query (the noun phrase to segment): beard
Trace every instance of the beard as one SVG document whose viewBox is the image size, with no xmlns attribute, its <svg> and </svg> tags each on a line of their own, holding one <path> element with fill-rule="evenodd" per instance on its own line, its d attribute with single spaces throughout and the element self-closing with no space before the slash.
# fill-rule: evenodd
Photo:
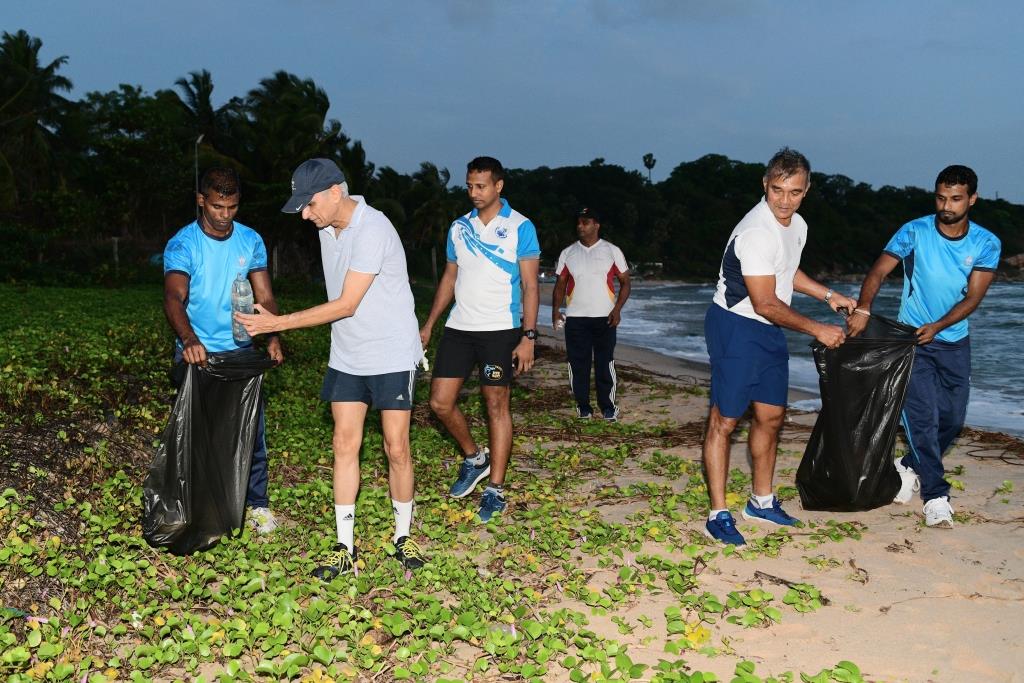
<svg viewBox="0 0 1024 683">
<path fill-rule="evenodd" d="M 967 213 L 961 214 L 955 214 L 951 212 L 939 212 L 937 215 L 939 221 L 946 225 L 952 225 L 957 223 L 964 219 L 967 215 Z"/>
</svg>

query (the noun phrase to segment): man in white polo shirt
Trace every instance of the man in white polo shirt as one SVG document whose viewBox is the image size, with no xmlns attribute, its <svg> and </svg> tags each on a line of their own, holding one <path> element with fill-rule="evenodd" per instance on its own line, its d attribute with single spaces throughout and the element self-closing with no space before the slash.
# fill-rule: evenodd
<svg viewBox="0 0 1024 683">
<path fill-rule="evenodd" d="M 447 240 L 447 263 L 427 319 L 419 334 L 425 348 L 434 325 L 454 298 L 454 303 L 437 350 L 431 389 L 431 407 L 465 454 L 458 477 L 448 493 L 458 499 L 469 494 L 481 480 L 490 476 L 477 517 L 485 523 L 506 508 L 503 485 L 512 445 L 512 422 L 510 408 L 510 385 L 513 376 L 532 369 L 539 298 L 538 277 L 540 251 L 535 228 L 530 220 L 510 207 L 500 195 L 504 185 L 504 170 L 498 159 L 480 156 L 467 165 L 468 194 L 475 208 L 452 223 Z M 456 402 L 463 383 L 475 367 L 479 367 L 479 379 L 488 414 L 489 449 L 478 447 Z"/>
<path fill-rule="evenodd" d="M 590 400 L 590 370 L 593 361 L 598 406 L 604 419 L 615 422 L 620 413 L 615 403 L 616 379 L 614 364 L 614 350 L 616 342 L 616 330 L 621 318 L 621 310 L 630 293 L 630 277 L 623 253 L 617 246 L 600 238 L 601 217 L 595 209 L 586 207 L 577 214 L 578 241 L 562 251 L 556 267 L 557 280 L 553 291 L 552 306 L 552 323 L 555 330 L 560 326 L 562 300 L 568 299 L 565 317 L 565 337 L 570 384 L 580 418 L 589 419 L 594 415 Z M 619 282 L 618 295 L 614 290 L 614 280 Z"/>
<path fill-rule="evenodd" d="M 311 159 L 298 166 L 292 177 L 292 197 L 281 210 L 287 213 L 299 213 L 318 227 L 328 302 L 293 314 L 274 316 L 257 304 L 258 314 L 235 316 L 251 334 L 280 331 L 332 323 L 329 365 L 320 397 L 330 403 L 334 422 L 333 447 L 334 457 L 333 484 L 338 545 L 320 561 L 313 574 L 325 581 L 352 571 L 357 557 L 354 541 L 355 505 L 360 479 L 359 459 L 366 413 L 370 407 L 380 410 L 384 450 L 389 462 L 389 485 L 395 519 L 395 557 L 408 569 L 417 569 L 425 563 L 421 551 L 409 535 L 413 513 L 414 480 L 409 434 L 416 365 L 422 357 L 404 250 L 397 232 L 384 214 L 366 204 L 362 196 L 350 196 L 341 170 L 329 159 Z"/>
</svg>

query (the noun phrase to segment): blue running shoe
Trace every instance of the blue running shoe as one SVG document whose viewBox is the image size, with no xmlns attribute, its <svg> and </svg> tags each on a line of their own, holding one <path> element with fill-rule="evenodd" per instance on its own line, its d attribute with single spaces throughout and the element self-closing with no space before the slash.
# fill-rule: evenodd
<svg viewBox="0 0 1024 683">
<path fill-rule="evenodd" d="M 585 407 L 577 406 L 576 410 L 578 418 L 584 420 L 588 420 L 592 419 L 593 415 L 592 409 L 588 406 Z"/>
<path fill-rule="evenodd" d="M 748 501 L 742 512 L 743 519 L 770 523 L 776 525 L 796 526 L 800 521 L 784 511 L 778 498 L 773 496 L 773 501 L 771 506 L 767 508 L 758 507 L 753 499 Z"/>
<path fill-rule="evenodd" d="M 609 422 L 617 422 L 620 414 L 618 407 L 612 407 L 603 410 L 602 415 L 605 420 Z"/>
<path fill-rule="evenodd" d="M 495 514 L 499 514 L 503 512 L 507 506 L 505 499 L 494 490 L 485 490 L 481 500 L 481 506 L 478 513 L 479 520 L 483 523 L 489 522 Z"/>
<path fill-rule="evenodd" d="M 473 465 L 468 459 L 464 459 L 460 467 L 458 478 L 451 486 L 449 492 L 450 496 L 457 498 L 461 498 L 466 496 L 471 493 L 479 482 L 489 476 L 490 472 L 490 461 L 489 452 L 486 448 L 482 450 L 486 458 L 482 465 L 478 466 Z"/>
<path fill-rule="evenodd" d="M 718 513 L 714 519 L 707 521 L 704 532 L 708 537 L 726 544 L 739 546 L 745 544 L 745 539 L 737 530 L 733 516 L 727 511 L 723 511 Z"/>
</svg>

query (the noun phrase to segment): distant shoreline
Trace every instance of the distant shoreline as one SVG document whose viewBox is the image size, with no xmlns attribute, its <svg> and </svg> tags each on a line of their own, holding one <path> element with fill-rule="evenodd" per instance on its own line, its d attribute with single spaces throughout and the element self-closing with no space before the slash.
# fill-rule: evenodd
<svg viewBox="0 0 1024 683">
<path fill-rule="evenodd" d="M 675 379 L 690 377 L 703 381 L 710 381 L 710 364 L 704 362 L 672 356 L 646 348 L 619 342 L 616 346 L 615 358 L 617 362 L 636 366 L 655 375 Z M 557 333 L 551 328 L 550 320 L 542 319 L 537 322 L 542 345 L 564 353 L 564 333 Z M 790 386 L 787 401 L 791 404 L 801 401 L 819 399 L 818 393 Z M 1024 442 L 1021 436 L 1014 433 L 976 426 L 969 423 L 964 428 L 987 434 L 997 435 Z M 550 306 L 553 287 L 550 283 L 540 283 L 540 303 Z M 683 282 L 678 280 L 645 281 L 669 285 Z"/>
</svg>

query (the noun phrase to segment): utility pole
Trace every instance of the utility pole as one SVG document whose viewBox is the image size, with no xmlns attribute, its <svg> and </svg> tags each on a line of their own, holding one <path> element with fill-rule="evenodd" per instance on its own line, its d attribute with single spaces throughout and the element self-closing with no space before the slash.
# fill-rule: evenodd
<svg viewBox="0 0 1024 683">
<path fill-rule="evenodd" d="M 204 134 L 200 134 L 195 142 L 194 151 L 194 167 L 195 189 L 195 194 L 198 195 L 199 191 L 199 178 L 198 155 L 198 147 L 204 138 Z M 197 202 L 196 207 L 196 220 L 199 221 L 199 207 Z"/>
</svg>

